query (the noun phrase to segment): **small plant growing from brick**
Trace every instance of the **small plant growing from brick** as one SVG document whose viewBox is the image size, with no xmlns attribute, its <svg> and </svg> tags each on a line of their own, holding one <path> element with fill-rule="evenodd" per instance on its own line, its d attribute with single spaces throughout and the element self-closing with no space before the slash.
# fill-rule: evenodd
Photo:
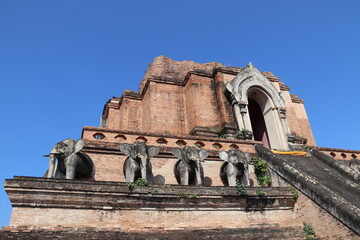
<svg viewBox="0 0 360 240">
<path fill-rule="evenodd" d="M 247 195 L 247 191 L 244 185 L 238 180 L 236 180 L 236 193 L 241 196 L 245 196 Z"/>
<path fill-rule="evenodd" d="M 229 137 L 229 134 L 219 134 L 218 137 L 220 138 L 224 138 L 225 139 Z"/>
<path fill-rule="evenodd" d="M 135 187 L 135 185 L 131 182 L 126 182 L 127 186 L 129 191 L 133 191 Z"/>
<path fill-rule="evenodd" d="M 302 145 L 303 151 L 308 152 L 308 148 L 305 144 L 303 147 Z"/>
<path fill-rule="evenodd" d="M 262 160 L 258 158 L 255 158 L 253 163 L 257 180 L 260 186 L 264 187 L 266 186 L 270 186 L 271 184 L 271 178 L 268 172 L 267 167 L 267 162 Z"/>
<path fill-rule="evenodd" d="M 294 203 L 296 203 L 299 196 L 299 194 L 297 190 L 295 189 L 297 188 L 291 187 L 291 192 L 293 193 L 294 201 L 293 199 Z"/>
<path fill-rule="evenodd" d="M 253 134 L 252 132 L 247 129 L 244 128 L 242 129 L 237 133 L 235 138 L 237 139 L 244 140 L 252 140 Z"/>
<path fill-rule="evenodd" d="M 178 197 L 183 198 L 187 198 L 191 195 L 187 193 L 180 193 L 182 194 L 177 194 Z"/>
<path fill-rule="evenodd" d="M 315 232 L 312 226 L 308 224 L 305 222 L 303 223 L 304 227 L 303 225 L 303 231 L 304 235 L 307 240 L 314 239 L 316 234 L 315 233 Z"/>
<path fill-rule="evenodd" d="M 198 195 L 194 194 L 184 193 L 180 193 L 182 194 L 177 194 L 178 197 L 183 198 L 198 198 Z"/>
<path fill-rule="evenodd" d="M 265 196 L 265 192 L 261 189 L 256 189 L 256 194 L 261 197 Z"/>
<path fill-rule="evenodd" d="M 216 128 L 215 131 L 217 132 L 218 138 L 225 138 L 229 137 L 229 135 L 224 133 L 222 133 L 222 129 L 220 128 Z"/>
<path fill-rule="evenodd" d="M 147 187 L 148 185 L 148 184 L 147 180 L 143 178 L 140 178 L 136 180 L 135 183 L 137 186 L 143 187 Z"/>
<path fill-rule="evenodd" d="M 264 187 L 266 186 L 270 186 L 271 184 L 271 178 L 269 174 L 264 175 L 266 176 L 261 176 L 257 177 L 258 183 L 259 181 L 260 186 Z"/>
</svg>

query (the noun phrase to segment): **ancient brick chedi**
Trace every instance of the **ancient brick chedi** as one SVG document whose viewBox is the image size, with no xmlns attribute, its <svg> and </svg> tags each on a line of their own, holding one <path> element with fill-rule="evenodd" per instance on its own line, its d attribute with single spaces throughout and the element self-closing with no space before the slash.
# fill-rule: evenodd
<svg viewBox="0 0 360 240">
<path fill-rule="evenodd" d="M 259 72 L 253 65 L 249 64 L 245 68 L 233 67 L 226 67 L 219 63 L 211 63 L 201 64 L 189 61 L 178 62 L 163 56 L 156 58 L 149 68 L 142 81 L 138 92 L 126 90 L 120 98 L 115 97 L 109 100 L 104 109 L 103 116 L 104 121 L 103 126 L 110 129 L 162 134 L 166 133 L 186 135 L 196 135 L 217 136 L 217 130 L 224 134 L 233 133 L 237 130 L 245 129 L 254 132 L 255 141 L 268 139 L 272 148 L 287 149 L 287 136 L 295 134 L 307 140 L 308 144 L 314 147 L 315 143 L 302 100 L 289 92 L 289 88 L 270 72 Z M 257 120 L 260 112 L 266 122 L 264 127 L 262 120 Z M 266 136 L 262 136 L 265 129 L 267 132 Z"/>
<path fill-rule="evenodd" d="M 0 231 L 0 239 L 32 238 L 37 239 L 137 239 L 150 238 L 163 239 L 300 239 L 313 236 L 310 225 L 315 229 L 317 237 L 328 239 L 359 239 L 360 229 L 360 162 L 358 158 L 360 151 L 328 148 L 315 146 L 315 142 L 302 99 L 288 91 L 291 89 L 270 72 L 262 72 L 250 63 L 244 67 L 228 67 L 216 62 L 202 64 L 189 61 L 178 62 L 163 56 L 154 59 L 141 82 L 138 93 L 127 89 L 120 97 L 113 97 L 104 105 L 101 127 L 84 126 L 80 140 L 67 139 L 55 144 L 49 153 L 49 169 L 43 177 L 17 177 L 5 180 L 5 188 L 13 207 L 10 224 Z M 306 222 L 307 230 L 303 230 L 303 222 Z"/>
</svg>

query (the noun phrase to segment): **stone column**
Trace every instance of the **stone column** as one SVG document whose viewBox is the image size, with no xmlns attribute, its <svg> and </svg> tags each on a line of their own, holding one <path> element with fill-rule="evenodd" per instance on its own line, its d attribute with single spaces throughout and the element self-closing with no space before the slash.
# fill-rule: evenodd
<svg viewBox="0 0 360 240">
<path fill-rule="evenodd" d="M 241 114 L 240 109 L 239 105 L 238 107 L 238 103 L 237 101 L 233 95 L 231 95 L 231 98 L 232 102 L 231 102 L 235 116 L 236 120 L 239 130 L 242 128 L 244 128 L 244 124 L 243 123 Z"/>
<path fill-rule="evenodd" d="M 282 128 L 283 126 L 284 133 L 287 137 L 290 133 L 288 126 L 288 123 L 286 117 L 286 109 L 284 108 L 279 108 L 279 114 L 281 122 Z"/>
<path fill-rule="evenodd" d="M 232 96 L 232 101 L 233 111 L 234 111 L 238 127 L 239 130 L 245 129 L 252 132 L 252 130 L 249 113 L 248 112 L 248 104 L 243 102 L 239 102 L 234 98 L 236 97 Z"/>
<path fill-rule="evenodd" d="M 251 125 L 250 118 L 248 110 L 248 104 L 243 102 L 239 102 L 238 104 L 240 111 L 243 124 L 243 129 L 245 129 L 249 131 L 252 131 L 252 127 Z"/>
</svg>

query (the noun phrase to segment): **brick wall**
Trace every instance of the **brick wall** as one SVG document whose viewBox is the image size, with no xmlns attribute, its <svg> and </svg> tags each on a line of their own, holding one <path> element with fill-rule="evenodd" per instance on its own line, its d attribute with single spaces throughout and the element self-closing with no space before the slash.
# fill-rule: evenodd
<svg viewBox="0 0 360 240">
<path fill-rule="evenodd" d="M 7 228 L 0 231 L 0 239 L 16 239 L 39 240 L 48 240 L 65 239 L 79 240 L 118 239 L 136 239 L 140 240 L 147 239 L 187 240 L 200 239 L 211 239 L 224 240 L 235 239 L 239 240 L 260 239 L 303 239 L 303 235 L 301 227 L 284 227 L 276 226 L 274 227 L 252 227 L 232 229 L 204 229 L 194 230 L 188 229 L 147 232 L 125 232 L 118 229 L 113 229 L 109 230 L 98 228 L 68 228 L 58 227 L 46 229 L 40 229 L 36 228 L 32 229 L 17 227 L 19 228 Z"/>
<path fill-rule="evenodd" d="M 255 227 L 273 227 L 280 226 L 284 227 L 299 226 L 298 222 L 294 221 L 294 216 L 292 210 L 294 205 L 292 192 L 287 188 L 266 188 L 266 197 L 259 197 L 256 193 L 256 188 L 248 188 L 248 195 L 242 198 L 236 194 L 235 187 L 206 187 L 167 185 L 153 185 L 146 187 L 136 187 L 130 191 L 125 183 L 109 182 L 99 182 L 21 177 L 16 177 L 12 179 L 6 179 L 5 187 L 13 206 L 13 210 L 10 223 L 11 228 L 23 227 L 32 228 L 50 229 L 59 226 L 63 228 L 96 228 L 100 229 L 142 232 L 160 230 L 201 229 L 227 229 Z"/>
<path fill-rule="evenodd" d="M 305 222 L 313 227 L 316 233 L 316 236 L 322 239 L 336 239 L 359 240 L 360 236 L 358 235 L 347 227 L 310 199 L 300 192 L 299 193 L 299 197 L 295 205 L 295 219 L 299 222 Z"/>
<path fill-rule="evenodd" d="M 141 87 L 141 91 L 137 93 L 129 91 L 125 92 L 122 97 L 122 101 L 118 101 L 117 105 L 111 101 L 106 105 L 104 114 L 108 119 L 107 128 L 117 130 L 125 130 L 145 132 L 160 133 L 169 132 L 173 134 L 177 134 L 188 135 L 196 126 L 205 127 L 209 127 L 215 129 L 221 126 L 225 123 L 236 125 L 231 105 L 228 101 L 224 94 L 225 90 L 225 84 L 233 79 L 241 69 L 232 67 L 215 68 L 218 64 L 214 63 L 204 65 L 192 62 L 177 62 L 168 58 L 160 57 L 152 65 L 146 75 L 151 77 L 142 79 Z M 268 72 L 262 72 L 272 83 L 285 99 L 286 105 L 288 123 L 291 131 L 296 133 L 299 136 L 308 139 L 308 145 L 314 146 L 315 142 L 304 106 L 303 101 L 295 95 L 290 95 L 289 88 L 280 82 L 278 78 Z"/>
<path fill-rule="evenodd" d="M 24 226 L 43 227 L 60 225 L 64 227 L 89 227 L 112 228 L 118 228 L 124 231 L 135 231 L 139 232 L 150 231 L 156 229 L 168 230 L 193 229 L 220 228 L 229 228 L 258 227 L 265 224 L 269 226 L 274 226 L 281 225 L 282 227 L 291 226 L 299 226 L 299 224 L 293 220 L 293 216 L 290 210 L 285 210 L 259 211 L 248 213 L 244 211 L 237 211 L 231 210 L 227 211 L 195 210 L 188 211 L 184 210 L 171 210 L 151 209 L 129 210 L 122 210 L 121 211 L 108 210 L 74 209 L 42 208 L 15 208 L 12 215 L 10 226 Z"/>
</svg>

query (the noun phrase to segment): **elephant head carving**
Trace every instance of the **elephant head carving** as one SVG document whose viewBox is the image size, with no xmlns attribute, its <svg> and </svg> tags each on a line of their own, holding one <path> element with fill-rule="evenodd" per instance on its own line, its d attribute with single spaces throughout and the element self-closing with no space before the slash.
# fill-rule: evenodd
<svg viewBox="0 0 360 240">
<path fill-rule="evenodd" d="M 202 162 L 206 159 L 208 155 L 207 151 L 203 150 L 196 149 L 195 147 L 190 147 L 188 146 L 182 149 L 178 148 L 173 148 L 172 153 L 176 158 L 181 159 L 174 165 L 174 172 L 177 182 L 182 185 L 203 185 L 204 178 L 204 174 L 203 169 L 201 162 Z"/>
<path fill-rule="evenodd" d="M 47 173 L 47 178 L 55 178 L 78 179 L 94 179 L 95 171 L 95 167 L 93 162 L 91 158 L 85 153 L 81 151 L 85 144 L 82 138 L 76 141 L 70 138 L 57 143 L 51 150 L 50 154 L 49 169 Z"/>
<path fill-rule="evenodd" d="M 249 186 L 248 168 L 249 156 L 240 150 L 238 149 L 232 149 L 228 151 L 221 151 L 218 156 L 225 162 L 220 169 L 220 177 L 222 181 L 225 186 L 236 186 L 236 179 L 246 186 Z"/>
<path fill-rule="evenodd" d="M 141 142 L 137 142 L 131 145 L 126 143 L 120 145 L 120 151 L 128 156 L 124 163 L 123 167 L 123 171 L 127 182 L 135 182 L 139 178 L 144 178 L 150 182 L 153 176 L 152 172 L 152 168 L 150 160 L 153 156 L 156 156 L 159 152 L 158 148 L 154 146 L 150 146 L 148 147 L 145 143 Z"/>
</svg>

